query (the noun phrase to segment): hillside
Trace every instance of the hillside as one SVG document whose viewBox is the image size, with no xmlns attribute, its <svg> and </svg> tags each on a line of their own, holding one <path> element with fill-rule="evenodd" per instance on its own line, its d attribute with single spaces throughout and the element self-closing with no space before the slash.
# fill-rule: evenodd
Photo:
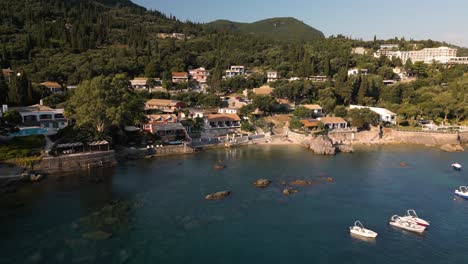
<svg viewBox="0 0 468 264">
<path fill-rule="evenodd" d="M 222 30 L 239 33 L 258 35 L 277 40 L 302 40 L 307 41 L 324 38 L 324 34 L 320 31 L 292 17 L 287 17 L 285 18 L 272 18 L 250 23 L 233 22 L 228 20 L 216 20 L 205 25 L 206 27 L 214 29 Z"/>
</svg>

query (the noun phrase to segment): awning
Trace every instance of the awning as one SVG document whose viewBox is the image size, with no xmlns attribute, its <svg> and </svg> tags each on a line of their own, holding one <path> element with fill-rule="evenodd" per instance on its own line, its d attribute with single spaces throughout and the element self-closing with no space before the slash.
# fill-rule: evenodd
<svg viewBox="0 0 468 264">
<path fill-rule="evenodd" d="M 71 143 L 59 144 L 55 147 L 58 149 L 63 148 L 68 148 L 79 147 L 83 146 L 83 143 L 79 142 L 74 142 L 76 143 Z"/>
<path fill-rule="evenodd" d="M 107 145 L 110 143 L 105 140 L 101 140 L 103 141 L 88 142 L 88 144 L 87 142 L 88 146 L 98 146 Z"/>
</svg>

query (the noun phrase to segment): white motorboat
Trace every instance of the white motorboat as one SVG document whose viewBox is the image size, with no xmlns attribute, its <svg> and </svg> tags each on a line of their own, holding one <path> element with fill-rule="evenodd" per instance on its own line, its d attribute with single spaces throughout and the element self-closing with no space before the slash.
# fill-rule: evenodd
<svg viewBox="0 0 468 264">
<path fill-rule="evenodd" d="M 468 199 L 468 188 L 465 186 L 460 186 L 459 189 L 455 190 L 455 193 L 456 195 L 465 199 Z"/>
<path fill-rule="evenodd" d="M 356 221 L 352 227 L 349 227 L 350 231 L 351 234 L 354 235 L 360 236 L 366 238 L 373 238 L 377 237 L 378 234 L 375 232 L 371 230 L 364 228 L 364 227 L 360 221 Z"/>
<path fill-rule="evenodd" d="M 462 165 L 458 163 L 454 163 L 450 165 L 456 170 L 461 170 L 462 166 Z"/>
<path fill-rule="evenodd" d="M 423 233 L 427 227 L 419 225 L 413 221 L 409 220 L 407 220 L 399 216 L 395 215 L 393 216 L 392 216 L 389 222 L 389 224 L 397 228 L 398 228 L 409 231 L 419 233 Z"/>
<path fill-rule="evenodd" d="M 427 227 L 431 224 L 427 221 L 423 219 L 419 218 L 415 210 L 413 209 L 409 209 L 408 211 L 407 209 L 407 214 L 401 218 L 405 220 L 409 220 L 414 222 L 419 225 Z"/>
</svg>

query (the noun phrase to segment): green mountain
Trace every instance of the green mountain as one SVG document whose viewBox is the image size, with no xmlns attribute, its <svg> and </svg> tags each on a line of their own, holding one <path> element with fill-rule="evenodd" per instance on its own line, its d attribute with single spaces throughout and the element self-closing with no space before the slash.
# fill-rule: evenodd
<svg viewBox="0 0 468 264">
<path fill-rule="evenodd" d="M 287 17 L 283 18 L 279 17 L 280 18 L 272 18 L 250 23 L 233 22 L 228 20 L 217 20 L 206 24 L 205 26 L 209 28 L 214 29 L 233 32 L 247 34 L 258 35 L 277 40 L 302 40 L 307 41 L 324 38 L 324 34 L 320 31 L 292 17 Z"/>
</svg>

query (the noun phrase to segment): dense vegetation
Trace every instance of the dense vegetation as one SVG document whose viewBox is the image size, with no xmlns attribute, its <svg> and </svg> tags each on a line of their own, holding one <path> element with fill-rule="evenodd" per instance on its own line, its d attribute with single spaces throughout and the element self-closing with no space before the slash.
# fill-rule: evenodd
<svg viewBox="0 0 468 264">
<path fill-rule="evenodd" d="M 292 17 L 286 17 L 284 18 L 272 18 L 250 23 L 246 23 L 234 22 L 226 20 L 217 20 L 206 24 L 206 27 L 213 29 L 229 31 L 236 33 L 259 35 L 270 39 L 281 40 L 290 40 L 311 41 L 324 38 L 324 34 L 320 31 Z"/>
<path fill-rule="evenodd" d="M 264 70 L 277 70 L 281 77 L 308 77 L 314 75 L 325 75 L 328 80 L 324 83 L 301 80 L 292 82 L 284 81 L 273 83 L 275 97 L 287 98 L 298 103 L 320 103 L 327 113 L 344 116 L 343 105 L 356 104 L 383 106 L 401 115 L 401 123 L 412 125 L 420 118 L 442 121 L 463 122 L 468 114 L 467 104 L 465 98 L 468 87 L 467 66 L 449 67 L 408 62 L 404 66 L 399 59 L 375 58 L 371 55 L 382 43 L 397 43 L 403 49 L 409 49 L 450 45 L 430 40 L 422 41 L 398 39 L 366 41 L 350 39 L 340 35 L 306 41 L 290 41 L 288 37 L 277 34 L 282 40 L 271 40 L 267 33 L 255 36 L 247 31 L 229 28 L 219 29 L 190 22 L 182 22 L 173 17 L 143 8 L 124 0 L 2 0 L 0 4 L 0 67 L 5 68 L 9 67 L 22 74 L 12 76 L 10 82 L 0 77 L 0 102 L 15 105 L 32 104 L 45 97 L 45 102 L 53 106 L 66 106 L 70 115 L 77 119 L 77 125 L 84 127 L 94 127 L 97 132 L 142 121 L 140 116 L 127 114 L 129 110 L 141 109 L 142 99 L 154 97 L 169 97 L 168 94 L 139 94 L 124 90 L 129 78 L 142 76 L 162 78 L 165 88 L 178 89 L 182 87 L 170 85 L 171 72 L 203 67 L 212 70 L 208 83 L 212 94 L 202 95 L 187 93 L 172 95 L 173 99 L 180 99 L 192 106 L 216 106 L 220 103 L 214 94 L 235 92 L 258 86 L 265 82 Z M 55 95 L 49 96 L 48 91 L 37 84 L 44 81 L 56 81 L 63 85 L 80 84 L 75 94 Z M 418 81 L 390 86 L 383 86 L 382 79 L 398 79 L 391 69 L 396 66 L 405 68 Z M 231 65 L 244 65 L 254 73 L 251 77 L 222 80 L 223 71 Z M 85 104 L 81 104 L 80 97 L 87 98 L 88 104 L 99 100 L 100 106 L 123 111 L 115 114 L 102 111 L 97 113 Z M 259 97 L 252 101 L 261 110 L 270 111 L 274 102 L 271 97 Z M 368 75 L 348 76 L 347 71 L 351 67 L 368 68 Z M 250 27 L 254 30 L 264 30 L 277 22 L 267 20 Z M 157 33 L 175 33 L 186 34 L 183 39 L 159 38 Z M 368 55 L 352 54 L 351 49 L 359 45 L 369 50 Z M 276 28 L 295 35 L 299 33 L 289 28 L 290 22 L 282 25 Z M 122 106 L 116 103 L 126 98 Z M 101 102 L 110 98 L 107 106 Z M 99 90 L 102 84 L 107 90 Z"/>
</svg>

